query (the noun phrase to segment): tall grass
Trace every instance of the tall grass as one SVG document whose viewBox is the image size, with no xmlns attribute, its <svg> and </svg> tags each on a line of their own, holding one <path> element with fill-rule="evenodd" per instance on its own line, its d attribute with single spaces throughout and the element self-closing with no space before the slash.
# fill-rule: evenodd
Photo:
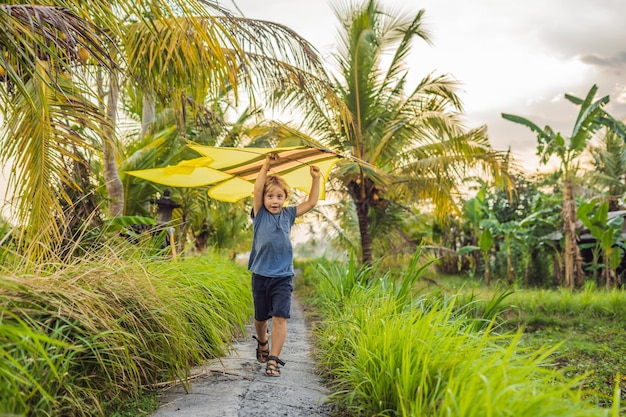
<svg viewBox="0 0 626 417">
<path fill-rule="evenodd" d="M 334 389 L 332 397 L 346 414 L 364 416 L 515 416 L 519 417 L 564 416 L 608 416 L 610 411 L 595 406 L 583 400 L 580 378 L 568 378 L 547 364 L 555 347 L 525 349 L 519 342 L 522 333 L 498 333 L 493 331 L 500 305 L 511 293 L 501 293 L 482 303 L 474 298 L 466 304 L 458 304 L 463 298 L 444 294 L 428 295 L 412 293 L 410 284 L 418 280 L 425 268 L 414 261 L 399 280 L 386 273 L 377 274 L 376 269 L 360 270 L 353 262 L 346 265 L 324 265 L 319 270 L 316 307 L 323 315 L 316 328 L 317 354 L 320 366 Z M 618 403 L 612 412 L 617 413 Z"/>
<path fill-rule="evenodd" d="M 210 358 L 223 355 L 232 339 L 241 333 L 251 314 L 251 304 L 248 274 L 242 267 L 214 255 L 210 255 L 177 261 L 140 258 L 132 260 L 105 253 L 95 258 L 82 260 L 72 265 L 60 265 L 46 274 L 4 274 L 0 280 L 0 414 L 49 416 L 106 415 L 119 404 L 136 397 L 145 389 L 160 383 L 188 378 L 191 366 Z"/>
<path fill-rule="evenodd" d="M 575 291 L 567 289 L 543 290 L 520 290 L 507 301 L 519 307 L 521 313 L 530 315 L 537 314 L 548 316 L 557 315 L 567 317 L 587 316 L 619 320 L 626 323 L 626 292 L 618 289 L 600 290 L 588 286 L 583 291 Z"/>
</svg>

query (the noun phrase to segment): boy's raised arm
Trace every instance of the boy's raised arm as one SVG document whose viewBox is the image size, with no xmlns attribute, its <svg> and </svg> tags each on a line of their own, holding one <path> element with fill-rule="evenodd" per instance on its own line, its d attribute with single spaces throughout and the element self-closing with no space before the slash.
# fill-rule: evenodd
<svg viewBox="0 0 626 417">
<path fill-rule="evenodd" d="M 260 170 L 255 181 L 253 195 L 253 202 L 254 200 L 253 211 L 255 217 L 263 204 L 263 193 L 265 181 L 271 164 L 271 160 L 276 158 L 276 154 L 266 154 L 266 158 Z"/>
<path fill-rule="evenodd" d="M 319 167 L 315 166 L 310 166 L 310 173 L 312 178 L 312 182 L 311 189 L 308 196 L 307 200 L 297 206 L 296 216 L 300 216 L 304 214 L 312 209 L 316 206 L 319 199 L 320 189 L 320 181 L 321 173 Z"/>
</svg>

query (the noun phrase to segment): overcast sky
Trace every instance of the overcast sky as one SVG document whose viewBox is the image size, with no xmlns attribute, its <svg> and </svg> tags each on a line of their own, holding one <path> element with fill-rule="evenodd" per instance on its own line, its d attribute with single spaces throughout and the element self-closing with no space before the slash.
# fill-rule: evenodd
<svg viewBox="0 0 626 417">
<path fill-rule="evenodd" d="M 501 150 L 510 149 L 529 171 L 537 169 L 538 163 L 535 154 L 537 139 L 528 128 L 501 119 L 501 112 L 510 113 L 525 117 L 542 126 L 547 124 L 568 137 L 579 109 L 563 98 L 566 92 L 583 98 L 592 86 L 597 83 L 600 96 L 610 95 L 611 101 L 606 111 L 617 117 L 626 119 L 626 0 L 381 0 L 382 6 L 411 13 L 425 9 L 424 21 L 433 45 L 417 40 L 409 61 L 411 76 L 416 82 L 428 73 L 449 74 L 461 83 L 461 94 L 469 127 L 487 124 L 492 145 Z M 245 17 L 274 21 L 287 25 L 313 44 L 325 58 L 335 50 L 338 28 L 338 21 L 328 0 L 234 0 Z M 230 0 L 221 2 L 226 8 L 235 8 Z"/>
</svg>

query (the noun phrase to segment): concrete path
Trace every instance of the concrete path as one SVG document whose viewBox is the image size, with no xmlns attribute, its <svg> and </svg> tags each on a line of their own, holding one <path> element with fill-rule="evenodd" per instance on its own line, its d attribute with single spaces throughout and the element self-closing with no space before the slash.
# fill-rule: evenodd
<svg viewBox="0 0 626 417">
<path fill-rule="evenodd" d="M 251 337 L 253 333 L 252 323 L 247 327 L 248 337 L 234 345 L 232 353 L 228 356 L 192 370 L 193 379 L 190 391 L 186 393 L 182 386 L 175 386 L 169 389 L 163 394 L 159 408 L 151 417 L 254 417 L 267 416 L 310 417 L 329 416 L 332 408 L 329 404 L 325 404 L 325 397 L 328 393 L 313 370 L 314 362 L 311 357 L 311 348 L 301 306 L 294 297 L 292 305 L 291 317 L 288 321 L 288 335 L 281 354 L 281 359 L 286 362 L 286 366 L 281 368 L 282 374 L 277 378 L 265 376 L 265 365 L 257 362 L 255 353 L 256 343 Z"/>
</svg>

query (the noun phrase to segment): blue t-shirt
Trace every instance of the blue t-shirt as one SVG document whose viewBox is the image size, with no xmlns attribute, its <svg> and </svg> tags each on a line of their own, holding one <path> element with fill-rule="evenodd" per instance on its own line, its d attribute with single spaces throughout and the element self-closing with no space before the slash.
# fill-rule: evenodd
<svg viewBox="0 0 626 417">
<path fill-rule="evenodd" d="M 253 221 L 253 240 L 248 265 L 248 269 L 256 274 L 268 277 L 284 277 L 294 275 L 293 262 L 293 251 L 290 236 L 291 229 L 295 222 L 296 214 L 296 206 L 284 207 L 276 216 L 270 212 L 262 205 L 256 216 L 251 211 L 251 217 Z"/>
</svg>

